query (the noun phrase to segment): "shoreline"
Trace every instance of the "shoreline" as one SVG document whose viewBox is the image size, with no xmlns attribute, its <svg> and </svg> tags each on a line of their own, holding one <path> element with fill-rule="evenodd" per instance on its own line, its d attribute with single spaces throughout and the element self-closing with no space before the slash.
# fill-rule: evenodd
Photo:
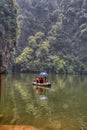
<svg viewBox="0 0 87 130">
<path fill-rule="evenodd" d="M 0 130 L 40 130 L 32 126 L 26 125 L 0 125 Z"/>
</svg>

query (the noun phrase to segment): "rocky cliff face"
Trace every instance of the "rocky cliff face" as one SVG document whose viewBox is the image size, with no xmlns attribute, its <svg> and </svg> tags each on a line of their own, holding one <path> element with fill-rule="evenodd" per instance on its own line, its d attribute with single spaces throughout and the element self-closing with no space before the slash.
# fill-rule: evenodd
<svg viewBox="0 0 87 130">
<path fill-rule="evenodd" d="M 17 0 L 18 3 L 20 7 L 20 13 L 19 17 L 22 22 L 23 25 L 21 31 L 21 35 L 19 40 L 20 54 L 24 48 L 28 45 L 29 45 L 28 41 L 28 37 L 32 35 L 34 36 L 36 33 L 40 31 L 44 33 L 44 38 L 48 40 L 49 40 L 50 44 L 49 55 L 54 55 L 54 54 L 58 55 L 65 60 L 66 60 L 66 58 L 64 56 L 68 57 L 70 55 L 72 60 L 72 56 L 77 57 L 79 61 L 79 64 L 83 63 L 85 64 L 81 66 L 86 66 L 87 64 L 86 57 L 87 59 L 87 0 Z M 57 39 L 50 42 L 49 37 Z M 69 61 L 69 59 L 67 58 L 68 63 Z"/>
<path fill-rule="evenodd" d="M 16 13 L 17 13 L 15 8 L 14 5 L 13 0 L 0 0 L 0 71 L 4 71 L 4 70 L 8 69 L 9 63 L 10 65 L 9 61 L 11 57 L 9 56 L 11 56 L 13 51 L 14 51 L 16 44 L 16 30 L 17 26 L 16 21 Z"/>
</svg>

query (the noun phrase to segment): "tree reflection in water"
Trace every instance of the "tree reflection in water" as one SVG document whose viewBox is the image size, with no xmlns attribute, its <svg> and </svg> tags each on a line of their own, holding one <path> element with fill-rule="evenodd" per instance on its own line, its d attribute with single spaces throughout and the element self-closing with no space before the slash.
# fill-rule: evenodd
<svg viewBox="0 0 87 130">
<path fill-rule="evenodd" d="M 1 76 L 2 76 L 0 72 L 0 100 L 1 98 L 1 86 L 2 80 Z"/>
<path fill-rule="evenodd" d="M 10 76 L 12 75 L 3 76 L 2 91 L 2 96 L 0 104 L 0 114 L 4 115 L 0 123 L 1 124 L 18 124 L 31 125 L 36 127 L 41 128 L 41 130 L 49 129 L 52 130 L 59 129 L 66 130 L 64 129 L 71 130 L 80 130 L 81 127 L 87 128 L 87 102 L 87 77 L 71 76 L 66 76 L 68 77 L 57 75 L 53 75 L 49 76 L 50 80 L 51 82 L 52 80 L 52 87 L 50 88 L 32 86 L 32 80 L 37 76 L 35 75 L 21 74 L 23 75 Z"/>
</svg>

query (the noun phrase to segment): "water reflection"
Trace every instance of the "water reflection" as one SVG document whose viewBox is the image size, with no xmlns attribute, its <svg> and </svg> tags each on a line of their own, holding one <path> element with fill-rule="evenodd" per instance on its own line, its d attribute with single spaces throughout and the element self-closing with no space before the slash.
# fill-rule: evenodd
<svg viewBox="0 0 87 130">
<path fill-rule="evenodd" d="M 39 99 L 42 100 L 46 100 L 47 98 L 47 91 L 48 93 L 51 89 L 51 87 L 49 88 L 50 87 L 46 87 L 42 86 L 44 87 L 37 86 L 33 86 L 33 87 L 35 91 L 35 93 L 39 95 Z"/>
<path fill-rule="evenodd" d="M 1 98 L 1 89 L 2 79 L 1 75 L 2 76 L 0 72 L 0 100 Z"/>
<path fill-rule="evenodd" d="M 86 129 L 87 127 L 87 81 L 87 77 L 83 76 L 76 76 L 50 75 L 49 78 L 50 82 L 51 80 L 52 87 L 50 88 L 36 86 L 32 86 L 32 80 L 37 76 L 32 74 L 32 75 L 25 74 L 19 75 L 12 75 L 2 76 L 2 85 L 0 107 L 0 115 L 5 115 L 0 120 L 0 124 L 22 124 L 26 125 L 26 124 L 41 128 L 41 130 L 56 130 L 60 129 L 65 130 L 79 130 Z"/>
<path fill-rule="evenodd" d="M 34 89 L 36 93 L 42 95 L 42 94 L 46 94 L 48 88 L 44 87 L 37 86 L 33 86 Z"/>
</svg>

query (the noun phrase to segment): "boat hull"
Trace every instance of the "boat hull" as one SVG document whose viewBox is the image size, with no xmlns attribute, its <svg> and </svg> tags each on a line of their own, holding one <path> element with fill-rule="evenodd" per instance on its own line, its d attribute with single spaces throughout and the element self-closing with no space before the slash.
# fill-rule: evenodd
<svg viewBox="0 0 87 130">
<path fill-rule="evenodd" d="M 51 83 L 47 82 L 48 83 L 41 83 L 33 82 L 32 84 L 36 86 L 40 86 L 47 87 L 51 87 Z"/>
</svg>

